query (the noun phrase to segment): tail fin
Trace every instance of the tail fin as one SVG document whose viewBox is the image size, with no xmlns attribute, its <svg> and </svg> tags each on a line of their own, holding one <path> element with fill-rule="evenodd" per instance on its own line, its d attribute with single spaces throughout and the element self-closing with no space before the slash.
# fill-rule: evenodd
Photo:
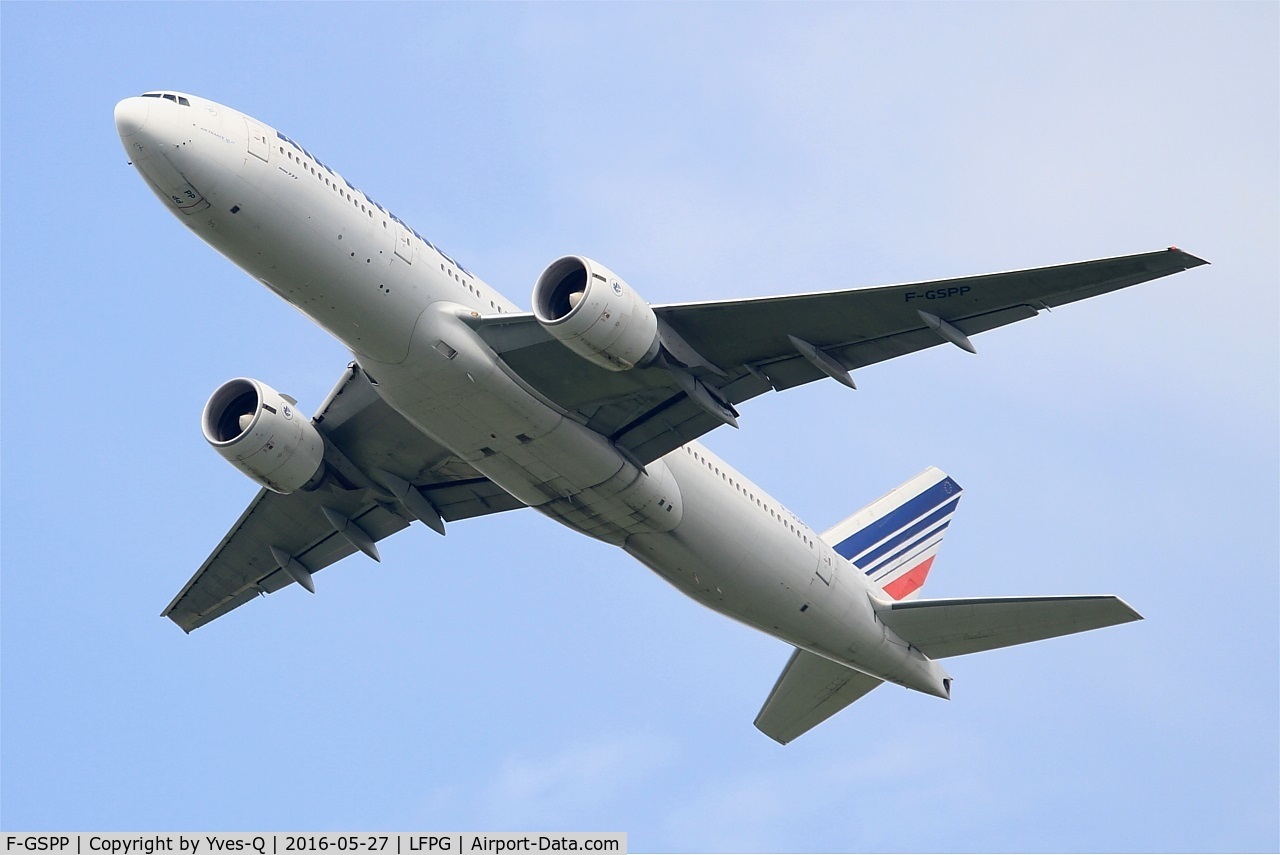
<svg viewBox="0 0 1280 855">
<path fill-rule="evenodd" d="M 930 467 L 923 472 L 846 519 L 823 534 L 822 539 L 860 570 L 878 587 L 894 600 L 908 599 L 916 595 L 924 583 L 945 531 L 957 506 L 962 489 L 956 482 L 936 467 Z"/>
</svg>

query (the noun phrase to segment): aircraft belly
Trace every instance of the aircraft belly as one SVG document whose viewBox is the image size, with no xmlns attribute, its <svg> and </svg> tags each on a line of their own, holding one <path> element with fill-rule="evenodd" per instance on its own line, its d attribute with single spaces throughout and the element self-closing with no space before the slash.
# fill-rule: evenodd
<svg viewBox="0 0 1280 855">
<path fill-rule="evenodd" d="M 420 314 L 407 359 L 393 364 L 361 359 L 362 366 L 377 382 L 378 393 L 421 430 L 524 503 L 574 529 L 605 542 L 619 544 L 632 533 L 670 530 L 680 521 L 684 512 L 678 484 L 659 460 L 641 470 L 605 438 L 558 412 L 502 369 L 493 353 L 458 316 L 467 308 L 441 300 Z"/>
</svg>

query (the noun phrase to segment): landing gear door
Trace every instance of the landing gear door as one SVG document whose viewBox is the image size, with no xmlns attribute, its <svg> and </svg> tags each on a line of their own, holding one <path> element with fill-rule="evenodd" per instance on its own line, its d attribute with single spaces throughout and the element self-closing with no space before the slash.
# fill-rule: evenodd
<svg viewBox="0 0 1280 855">
<path fill-rule="evenodd" d="M 412 237 L 409 231 L 400 223 L 395 222 L 396 234 L 395 255 L 411 265 L 413 257 L 413 246 Z"/>
<path fill-rule="evenodd" d="M 265 129 L 253 121 L 246 119 L 248 134 L 248 152 L 262 161 L 267 162 L 269 157 L 270 145 Z"/>
<path fill-rule="evenodd" d="M 154 192 L 184 215 L 191 215 L 209 208 L 210 204 L 185 178 L 162 153 L 157 153 L 136 161 L 137 167 L 151 186 Z"/>
</svg>

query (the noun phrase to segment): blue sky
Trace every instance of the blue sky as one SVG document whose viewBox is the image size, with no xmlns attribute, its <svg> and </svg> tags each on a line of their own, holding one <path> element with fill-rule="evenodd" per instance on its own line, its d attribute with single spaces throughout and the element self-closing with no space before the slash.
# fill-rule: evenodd
<svg viewBox="0 0 1280 855">
<path fill-rule="evenodd" d="M 0 824 L 7 830 L 624 830 L 636 851 L 1236 851 L 1280 849 L 1278 431 L 1280 7 L 1273 4 L 2 4 L 3 232 L 3 470 Z M 291 587 L 188 636 L 158 616 L 255 492 L 200 439 L 198 415 L 212 389 L 233 376 L 257 376 L 314 410 L 349 360 L 341 346 L 181 228 L 128 167 L 110 118 L 116 100 L 154 88 L 184 89 L 234 106 L 286 132 L 520 304 L 548 262 L 570 251 L 598 258 L 656 303 L 922 280 L 1182 246 L 1214 264 L 979 337 L 977 357 L 946 346 L 859 372 L 857 393 L 827 382 L 756 400 L 706 442 L 820 530 L 932 463 L 967 488 L 926 595 L 1119 593 L 1147 617 L 1144 623 L 948 662 L 957 684 L 950 703 L 887 686 L 785 749 L 750 726 L 789 651 L 782 644 L 695 606 L 624 555 L 525 511 L 454 525 L 443 540 L 419 525 L 381 545 L 382 564 L 352 559 L 317 576 L 317 596 Z"/>
</svg>

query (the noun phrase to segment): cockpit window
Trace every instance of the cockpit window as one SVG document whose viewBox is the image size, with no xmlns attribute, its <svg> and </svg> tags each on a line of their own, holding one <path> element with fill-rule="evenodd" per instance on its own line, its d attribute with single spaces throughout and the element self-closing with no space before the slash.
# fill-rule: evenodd
<svg viewBox="0 0 1280 855">
<path fill-rule="evenodd" d="M 182 106 L 190 106 L 190 102 L 186 97 L 169 93 L 153 92 L 143 93 L 142 97 L 161 98 L 174 102 Z"/>
</svg>

